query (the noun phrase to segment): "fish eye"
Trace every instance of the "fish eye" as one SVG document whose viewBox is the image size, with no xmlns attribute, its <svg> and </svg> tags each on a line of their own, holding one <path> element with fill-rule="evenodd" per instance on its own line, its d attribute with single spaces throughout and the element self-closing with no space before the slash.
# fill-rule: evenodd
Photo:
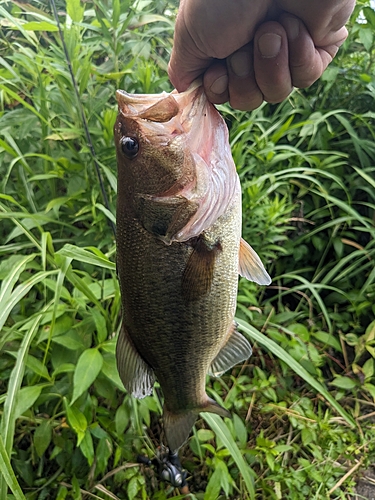
<svg viewBox="0 0 375 500">
<path fill-rule="evenodd" d="M 120 141 L 121 149 L 124 154 L 128 159 L 132 159 L 136 157 L 138 153 L 139 149 L 139 144 L 137 140 L 135 138 L 131 137 L 122 137 Z"/>
</svg>

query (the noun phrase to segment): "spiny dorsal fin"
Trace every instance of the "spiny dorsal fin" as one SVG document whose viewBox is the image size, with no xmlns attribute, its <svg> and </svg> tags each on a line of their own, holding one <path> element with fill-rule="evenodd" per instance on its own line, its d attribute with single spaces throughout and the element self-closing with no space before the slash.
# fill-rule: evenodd
<svg viewBox="0 0 375 500">
<path fill-rule="evenodd" d="M 231 332 L 226 342 L 222 347 L 220 351 L 211 364 L 209 371 L 209 373 L 217 377 L 220 376 L 234 366 L 248 359 L 252 354 L 252 349 L 248 341 L 236 330 L 236 326 L 235 322 L 231 328 Z"/>
<path fill-rule="evenodd" d="M 217 252 L 221 250 L 221 246 L 218 242 L 212 249 L 207 245 L 203 237 L 199 237 L 193 247 L 193 251 L 189 258 L 182 277 L 182 290 L 184 297 L 188 300 L 196 300 L 207 294 L 210 290 L 213 278 L 214 268 Z"/>
<path fill-rule="evenodd" d="M 239 262 L 239 274 L 247 279 L 256 283 L 260 285 L 269 285 L 272 281 L 270 277 L 264 267 L 258 255 L 246 241 L 242 237 L 240 241 Z"/>
<path fill-rule="evenodd" d="M 120 331 L 116 348 L 116 355 L 117 365 L 120 377 L 127 391 L 137 398 L 140 399 L 146 396 L 151 395 L 155 379 L 153 371 L 149 365 L 142 359 L 130 338 L 128 333 L 123 325 Z"/>
</svg>

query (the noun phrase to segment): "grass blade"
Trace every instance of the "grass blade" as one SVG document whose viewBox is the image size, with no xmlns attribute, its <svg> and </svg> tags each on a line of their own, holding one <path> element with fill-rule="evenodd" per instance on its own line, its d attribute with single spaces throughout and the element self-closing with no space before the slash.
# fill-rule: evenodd
<svg viewBox="0 0 375 500">
<path fill-rule="evenodd" d="M 24 337 L 17 355 L 17 360 L 10 377 L 8 387 L 7 396 L 4 404 L 4 408 L 1 422 L 0 433 L 5 454 L 10 457 L 13 445 L 16 416 L 17 395 L 20 389 L 25 369 L 28 352 L 32 341 L 35 335 L 38 330 L 39 324 L 43 317 L 44 311 L 42 311 L 40 315 L 38 315 L 31 327 Z M 3 480 L 7 477 L 3 475 L 4 476 L 0 476 L 0 499 L 6 499 L 6 482 Z"/>
<path fill-rule="evenodd" d="M 331 405 L 344 419 L 351 427 L 355 427 L 356 425 L 353 419 L 344 409 L 316 379 L 312 376 L 291 356 L 282 348 L 272 340 L 244 321 L 236 318 L 236 320 L 240 328 L 246 335 L 271 351 L 276 356 L 283 361 L 298 375 L 303 379 L 324 397 Z"/>
<path fill-rule="evenodd" d="M 24 496 L 14 473 L 8 456 L 6 452 L 5 447 L 1 435 L 0 436 L 0 472 L 6 483 L 9 487 L 14 495 L 16 500 L 25 500 Z M 8 496 L 4 488 L 5 493 L 5 495 L 0 498 L 5 498 Z"/>
<path fill-rule="evenodd" d="M 41 282 L 46 278 L 57 272 L 53 270 L 54 271 L 46 271 L 40 272 L 28 280 L 21 284 L 16 287 L 11 294 L 6 302 L 2 305 L 3 309 L 0 314 L 0 329 L 2 328 L 7 320 L 9 315 L 14 307 L 20 302 L 23 297 L 29 293 L 33 286 Z"/>
<path fill-rule="evenodd" d="M 99 255 L 85 249 L 69 244 L 65 244 L 57 253 L 65 257 L 77 260 L 80 262 L 89 264 L 107 269 L 114 271 L 116 270 L 116 264 L 112 262 L 103 254 Z"/>
<path fill-rule="evenodd" d="M 230 432 L 223 420 L 218 415 L 207 413 L 202 413 L 202 417 L 221 440 L 224 445 L 230 452 L 232 457 L 235 461 L 237 466 L 243 477 L 249 496 L 251 500 L 255 499 L 255 491 L 249 465 L 245 461 L 238 447 L 230 433 Z"/>
</svg>

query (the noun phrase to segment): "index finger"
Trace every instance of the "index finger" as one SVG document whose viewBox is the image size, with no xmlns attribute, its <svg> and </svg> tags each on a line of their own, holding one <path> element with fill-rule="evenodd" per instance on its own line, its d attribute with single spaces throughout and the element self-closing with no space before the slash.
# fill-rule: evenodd
<svg viewBox="0 0 375 500">
<path fill-rule="evenodd" d="M 175 30 L 174 43 L 168 67 L 168 72 L 171 83 L 179 92 L 185 91 L 194 80 L 203 74 L 212 61 L 213 57 L 207 57 L 204 53 L 199 50 L 191 36 L 183 20 L 183 16 L 179 15 L 176 21 L 176 26 Z"/>
</svg>

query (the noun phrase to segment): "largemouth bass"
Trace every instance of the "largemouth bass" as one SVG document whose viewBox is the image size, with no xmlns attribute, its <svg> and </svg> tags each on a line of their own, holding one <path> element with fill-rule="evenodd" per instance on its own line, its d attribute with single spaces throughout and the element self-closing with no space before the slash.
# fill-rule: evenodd
<svg viewBox="0 0 375 500">
<path fill-rule="evenodd" d="M 199 83 L 195 83 L 186 92 L 154 95 L 134 95 L 117 90 L 119 112 L 115 127 L 118 173 L 117 228 L 117 266 L 122 298 L 122 327 L 117 344 L 117 363 L 120 376 L 127 390 L 139 399 L 151 394 L 155 378 L 159 381 L 164 397 L 164 431 L 169 449 L 175 453 L 186 440 L 199 412 L 212 412 L 225 417 L 231 414 L 206 395 L 205 382 L 207 372 L 217 376 L 250 357 L 252 351 L 249 343 L 236 329 L 234 318 L 239 274 L 262 285 L 269 284 L 271 280 L 254 250 L 241 237 L 241 192 L 239 180 L 230 150 L 227 127 L 219 112 L 208 101 Z"/>
</svg>

